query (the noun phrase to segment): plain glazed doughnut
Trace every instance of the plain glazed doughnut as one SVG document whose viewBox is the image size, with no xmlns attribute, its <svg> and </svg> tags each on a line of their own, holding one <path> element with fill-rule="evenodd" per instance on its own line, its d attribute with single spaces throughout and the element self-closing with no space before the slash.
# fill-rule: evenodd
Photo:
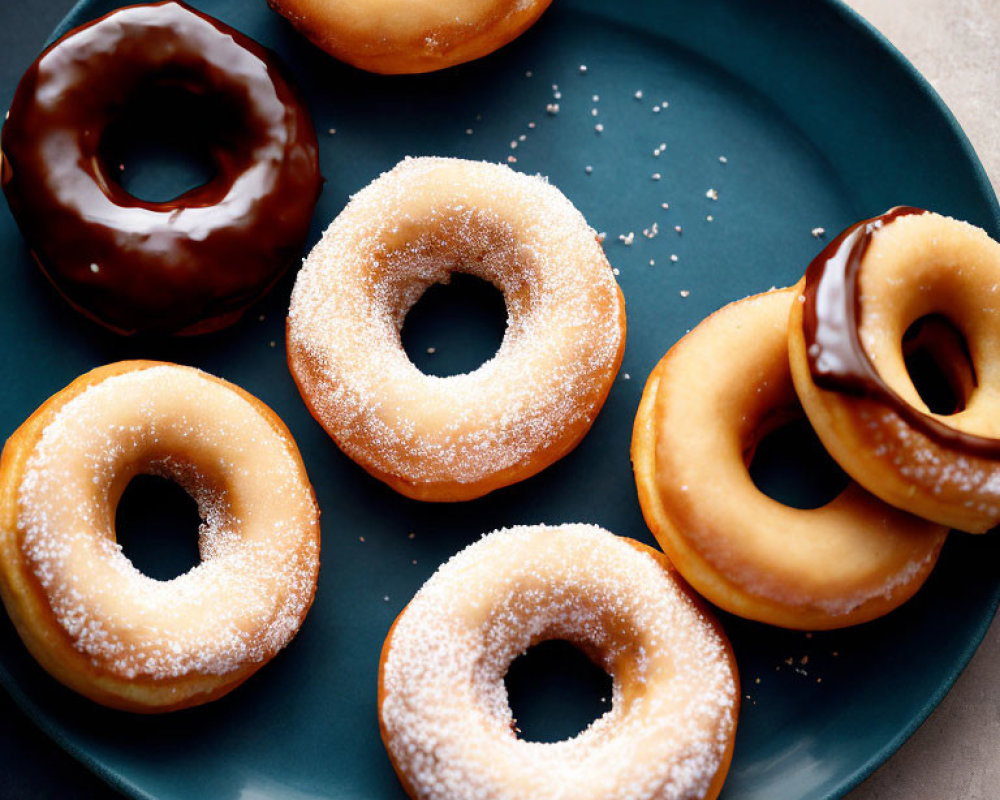
<svg viewBox="0 0 1000 800">
<path fill-rule="evenodd" d="M 455 556 L 435 573 L 395 620 L 384 645 L 379 673 L 379 717 L 383 741 L 406 792 L 415 800 L 515 800 L 562 797 L 577 800 L 711 800 L 718 795 L 729 769 L 739 707 L 739 682 L 732 650 L 721 628 L 656 550 L 590 525 L 524 526 L 494 532 Z M 516 737 L 503 676 L 515 658 L 539 642 L 561 638 L 576 644 L 613 677 L 613 707 L 577 736 L 557 743 L 529 742 Z"/>
<path fill-rule="evenodd" d="M 231 690 L 273 657 L 294 636 L 312 602 L 317 578 L 319 547 L 318 510 L 296 445 L 278 417 L 260 401 L 231 384 L 191 368 L 145 361 L 110 364 L 85 374 L 44 403 L 8 440 L 0 461 L 0 595 L 27 649 L 54 678 L 98 703 L 137 712 L 166 711 L 204 703 Z M 159 475 L 178 482 L 198 503 L 203 522 L 199 532 L 200 564 L 177 578 L 160 582 L 137 571 L 116 543 L 114 525 L 116 503 L 132 477 L 140 473 Z"/>
<path fill-rule="evenodd" d="M 649 377 L 635 422 L 632 449 L 633 465 L 643 514 L 662 548 L 684 578 L 709 601 L 740 616 L 788 628 L 818 630 L 853 625 L 883 615 L 908 599 L 922 585 L 935 563 L 948 530 L 889 507 L 854 484 L 826 505 L 815 509 L 794 509 L 764 495 L 753 482 L 747 470 L 757 443 L 775 426 L 801 415 L 789 373 L 786 339 L 788 315 L 795 293 L 787 288 L 737 301 L 716 312 L 672 347 Z"/>
<path fill-rule="evenodd" d="M 119 333 L 199 334 L 233 324 L 300 256 L 321 186 L 315 134 L 307 111 L 272 54 L 237 31 L 182 4 L 167 2 L 123 8 L 70 32 L 46 50 L 28 70 L 17 88 L 2 135 L 2 186 L 12 212 L 39 267 L 70 304 L 91 319 Z M 206 183 L 165 202 L 146 202 L 127 192 L 119 181 L 119 164 L 110 162 L 105 143 L 141 107 L 160 104 L 171 110 L 178 99 L 185 98 L 201 111 L 186 127 L 211 161 L 214 176 Z"/>
<path fill-rule="evenodd" d="M 482 57 L 515 39 L 531 26 L 549 6 L 551 0 L 406 0 L 269 0 L 270 5 L 286 17 L 304 35 L 316 45 L 342 61 L 372 72 L 388 74 L 431 72 Z"/>
<path fill-rule="evenodd" d="M 291 301 L 287 331 L 289 367 L 311 412 L 349 457 L 402 494 L 422 500 L 450 501 L 470 499 L 531 476 L 566 454 L 583 438 L 601 408 L 621 362 L 625 336 L 624 301 L 594 231 L 562 193 L 540 178 L 517 173 L 504 166 L 455 159 L 420 158 L 405 160 L 357 194 L 327 230 L 299 272 Z M 431 284 L 447 282 L 454 271 L 468 272 L 495 285 L 506 297 L 508 326 L 497 355 L 472 372 L 448 377 L 427 376 L 416 369 L 401 346 L 400 332 L 406 313 Z"/>
<path fill-rule="evenodd" d="M 789 328 L 789 346 L 793 378 L 804 408 L 825 447 L 848 474 L 886 502 L 920 516 L 964 531 L 983 532 L 1000 522 L 1000 312 L 1000 246 L 983 231 L 967 223 L 911 208 L 897 208 L 885 215 L 858 223 L 839 236 L 813 261 L 798 289 L 802 301 L 794 305 Z M 945 353 L 945 369 L 960 401 L 960 410 L 950 415 L 931 413 L 914 386 L 904 361 L 903 336 L 917 319 L 943 317 L 964 336 L 963 353 Z"/>
</svg>

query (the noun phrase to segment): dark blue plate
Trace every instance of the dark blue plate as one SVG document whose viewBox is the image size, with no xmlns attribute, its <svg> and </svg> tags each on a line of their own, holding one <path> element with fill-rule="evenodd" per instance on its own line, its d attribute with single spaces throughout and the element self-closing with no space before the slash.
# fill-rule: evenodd
<svg viewBox="0 0 1000 800">
<path fill-rule="evenodd" d="M 260 0 L 205 0 L 197 5 L 278 51 L 301 86 L 320 133 L 325 185 L 312 234 L 313 241 L 355 191 L 405 155 L 438 154 L 504 161 L 513 155 L 516 169 L 547 174 L 602 232 L 629 306 L 629 341 L 622 372 L 593 431 L 576 451 L 535 479 L 473 503 L 424 506 L 394 494 L 344 457 L 307 414 L 286 369 L 282 339 L 291 276 L 237 327 L 209 338 L 163 343 L 123 340 L 102 332 L 69 311 L 35 270 L 9 214 L 0 212 L 0 238 L 6 258 L 0 327 L 8 344 L 0 353 L 0 432 L 9 433 L 46 397 L 94 365 L 129 357 L 159 358 L 194 364 L 242 385 L 278 410 L 299 441 L 324 513 L 323 567 L 315 606 L 293 646 L 237 691 L 208 707 L 152 719 L 111 712 L 79 699 L 47 677 L 26 653 L 7 622 L 0 623 L 0 678 L 17 701 L 56 741 L 117 787 L 136 796 L 163 798 L 402 798 L 379 738 L 375 710 L 376 671 L 381 643 L 393 617 L 442 560 L 487 530 L 516 523 L 587 521 L 650 542 L 639 512 L 628 455 L 631 424 L 646 374 L 677 337 L 728 300 L 795 281 L 822 243 L 810 233 L 817 226 L 831 232 L 899 203 L 928 207 L 1000 232 L 997 203 L 978 160 L 952 117 L 914 69 L 855 15 L 831 0 L 655 0 L 617 3 L 559 0 L 524 37 L 489 58 L 435 75 L 381 78 L 343 67 L 307 44 Z M 937 704 L 967 662 L 992 618 L 1000 593 L 997 538 L 953 535 L 928 585 L 904 609 L 858 629 L 808 636 L 723 617 L 737 651 L 746 695 L 726 798 L 771 800 L 839 797 L 888 757 Z M 497 345 L 496 300 L 467 285 L 434 299 L 407 327 L 408 346 L 420 368 L 443 373 L 482 359 Z M 111 9 L 111 3 L 85 1 L 63 22 L 60 32 Z M 162 179 L 139 164 L 135 185 L 149 189 Z M 539 721 L 535 736 L 559 735 L 558 717 Z M 482 304 L 487 321 L 461 314 L 463 302 Z M 530 707 L 532 680 L 519 670 Z M 631 247 L 618 239 L 634 231 Z"/>
</svg>

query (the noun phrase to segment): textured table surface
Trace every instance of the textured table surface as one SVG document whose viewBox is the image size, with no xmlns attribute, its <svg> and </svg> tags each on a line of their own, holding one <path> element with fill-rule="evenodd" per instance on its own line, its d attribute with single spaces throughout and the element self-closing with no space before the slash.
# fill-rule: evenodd
<svg viewBox="0 0 1000 800">
<path fill-rule="evenodd" d="M 946 101 L 969 136 L 996 188 L 1000 188 L 1000 90 L 996 81 L 1000 70 L 1000 4 L 993 0 L 848 0 L 849 4 L 872 22 L 918 67 Z M 1000 624 L 995 622 L 981 647 L 946 699 L 902 749 L 868 780 L 848 796 L 848 800 L 991 800 L 1000 797 L 1000 650 Z M 0 775 L 0 798 L 100 798 L 109 796 L 109 790 L 35 730 L 4 693 L 0 691 L 0 747 L 6 755 L 5 763 L 22 765 L 16 774 Z M 0 0 L 0 85 L 11 88 L 43 40 L 70 6 L 71 0 L 31 4 Z M 906 680 L 905 664 L 889 666 L 900 671 L 899 680 Z"/>
</svg>

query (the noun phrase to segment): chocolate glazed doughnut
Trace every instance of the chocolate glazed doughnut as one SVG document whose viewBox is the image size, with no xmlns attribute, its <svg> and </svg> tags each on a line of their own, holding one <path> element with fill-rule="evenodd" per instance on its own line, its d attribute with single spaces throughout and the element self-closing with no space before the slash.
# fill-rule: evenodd
<svg viewBox="0 0 1000 800">
<path fill-rule="evenodd" d="M 2 185 L 15 219 L 43 273 L 78 311 L 118 333 L 197 334 L 230 325 L 271 286 L 302 249 L 321 183 L 315 134 L 307 112 L 271 54 L 235 30 L 180 3 L 166 2 L 124 8 L 72 31 L 46 50 L 25 74 L 16 91 L 2 135 Z M 106 163 L 105 133 L 138 103 L 155 104 L 160 93 L 189 97 L 211 111 L 190 123 L 206 126 L 203 141 L 215 173 L 208 182 L 166 202 L 146 202 L 127 193 L 117 181 L 118 165 Z"/>
<path fill-rule="evenodd" d="M 995 321 L 1000 308 L 996 295 L 1000 278 L 1000 245 L 981 230 L 964 222 L 910 207 L 901 207 L 850 227 L 817 256 L 798 285 L 799 301 L 793 305 L 789 326 L 789 355 L 796 391 L 811 422 L 829 452 L 856 481 L 888 503 L 929 520 L 971 532 L 982 532 L 1000 523 L 1000 429 L 997 394 L 1000 383 L 1000 342 Z M 927 343 L 944 359 L 943 378 L 957 396 L 957 408 L 946 415 L 932 411 L 914 386 L 904 359 L 907 333 L 915 322 L 944 318 Z"/>
</svg>

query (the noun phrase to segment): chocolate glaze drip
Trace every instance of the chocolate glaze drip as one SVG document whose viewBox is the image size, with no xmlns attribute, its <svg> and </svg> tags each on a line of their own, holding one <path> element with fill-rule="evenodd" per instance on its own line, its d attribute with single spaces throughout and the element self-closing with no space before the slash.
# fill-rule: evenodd
<svg viewBox="0 0 1000 800">
<path fill-rule="evenodd" d="M 266 292 L 301 252 L 321 185 L 316 137 L 307 112 L 270 52 L 233 29 L 176 1 L 124 8 L 74 30 L 50 47 L 29 69 L 18 86 L 0 142 L 3 189 L 23 235 L 42 270 L 74 307 L 118 333 L 202 333 L 235 321 L 246 307 Z M 139 103 L 156 103 L 159 93 L 194 97 L 205 108 L 218 110 L 187 121 L 191 128 L 201 130 L 215 174 L 209 181 L 168 202 L 145 202 L 127 193 L 116 179 L 118 165 L 106 163 L 105 133 Z"/>
<path fill-rule="evenodd" d="M 859 276 L 863 260 L 874 233 L 902 216 L 927 213 L 919 208 L 901 206 L 879 216 L 855 224 L 836 237 L 809 265 L 805 277 L 803 317 L 803 329 L 808 362 L 813 381 L 820 388 L 869 398 L 886 406 L 912 427 L 942 446 L 976 456 L 994 459 L 1000 458 L 1000 440 L 961 432 L 909 404 L 881 378 L 863 347 L 860 337 L 860 303 Z"/>
</svg>

